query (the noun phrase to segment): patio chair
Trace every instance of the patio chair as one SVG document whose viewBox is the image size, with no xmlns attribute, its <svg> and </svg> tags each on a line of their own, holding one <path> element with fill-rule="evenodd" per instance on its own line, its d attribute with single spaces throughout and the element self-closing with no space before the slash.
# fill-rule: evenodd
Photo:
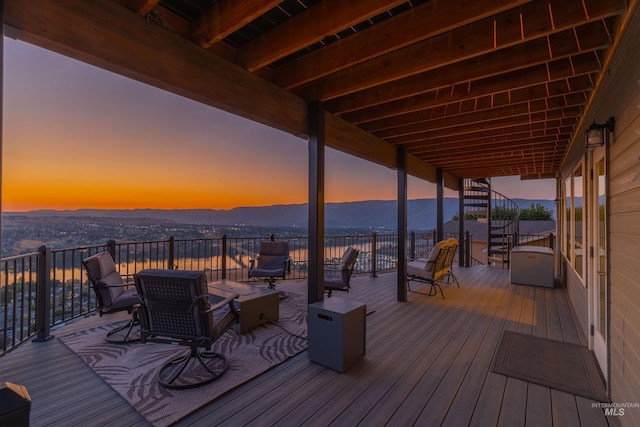
<svg viewBox="0 0 640 427">
<path fill-rule="evenodd" d="M 328 297 L 331 297 L 333 291 L 343 291 L 348 293 L 350 289 L 350 279 L 360 251 L 349 246 L 345 251 L 339 262 L 335 268 L 329 263 L 325 269 L 324 276 L 324 289 Z"/>
<path fill-rule="evenodd" d="M 439 290 L 444 300 L 444 294 L 439 283 L 446 277 L 449 284 L 452 278 L 459 288 L 459 284 L 452 270 L 452 264 L 458 245 L 456 238 L 439 241 L 430 253 L 428 258 L 415 260 L 407 263 L 407 267 L 408 291 L 430 296 L 436 295 Z M 410 285 L 411 281 L 430 284 L 430 288 L 429 292 L 422 292 L 411 289 Z"/>
<path fill-rule="evenodd" d="M 206 275 L 200 271 L 163 270 L 151 269 L 141 271 L 133 276 L 140 299 L 141 343 L 155 342 L 186 346 L 190 347 L 189 352 L 179 355 L 166 362 L 160 369 L 157 376 L 158 382 L 162 387 L 170 389 L 186 389 L 205 385 L 221 377 L 227 369 L 228 363 L 224 355 L 211 351 L 212 344 L 238 321 L 239 315 L 233 300 L 239 295 L 231 295 L 213 305 L 209 300 Z"/>
<path fill-rule="evenodd" d="M 260 244 L 260 254 L 255 258 L 250 260 L 250 266 L 248 274 L 249 278 L 257 278 L 263 280 L 268 283 L 268 289 L 275 289 L 275 281 L 280 278 L 285 279 L 288 272 L 290 272 L 290 265 L 291 259 L 289 255 L 289 243 L 284 241 L 262 241 Z M 286 293 L 280 291 L 281 297 L 285 297 Z"/>
<path fill-rule="evenodd" d="M 139 340 L 139 335 L 136 329 L 139 324 L 137 313 L 137 308 L 139 301 L 134 284 L 125 282 L 117 270 L 113 259 L 108 252 L 100 252 L 82 260 L 82 262 L 96 297 L 98 312 L 100 316 L 122 311 L 128 311 L 131 315 L 129 322 L 108 332 L 105 337 L 106 341 L 114 343 L 131 343 Z"/>
</svg>

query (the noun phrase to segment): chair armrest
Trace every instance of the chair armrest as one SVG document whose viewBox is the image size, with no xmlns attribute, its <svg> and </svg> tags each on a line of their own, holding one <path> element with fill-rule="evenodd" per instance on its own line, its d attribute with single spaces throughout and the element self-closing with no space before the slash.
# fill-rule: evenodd
<svg viewBox="0 0 640 427">
<path fill-rule="evenodd" d="M 112 288 L 128 287 L 135 286 L 134 282 L 129 283 L 115 284 L 106 284 L 100 281 L 98 281 L 95 285 L 95 287 L 104 288 L 109 288 L 114 287 Z"/>
<path fill-rule="evenodd" d="M 233 300 L 238 298 L 240 294 L 234 294 L 232 295 L 227 297 L 215 304 L 210 307 L 206 312 L 213 311 L 223 307 L 225 305 L 231 304 Z"/>
</svg>

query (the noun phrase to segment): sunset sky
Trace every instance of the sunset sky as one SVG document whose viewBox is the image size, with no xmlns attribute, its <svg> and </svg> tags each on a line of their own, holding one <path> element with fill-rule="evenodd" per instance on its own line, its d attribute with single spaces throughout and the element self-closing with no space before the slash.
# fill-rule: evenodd
<svg viewBox="0 0 640 427">
<path fill-rule="evenodd" d="M 37 209 L 120 208 L 201 208 L 224 209 L 240 206 L 260 206 L 278 204 L 303 203 L 307 202 L 307 144 L 304 140 L 207 106 L 22 42 L 5 38 L 4 79 L 4 129 L 2 179 L 2 211 L 25 211 Z M 396 171 L 327 148 L 325 179 L 325 201 L 332 202 L 363 200 L 390 200 L 396 198 Z M 536 199 L 555 199 L 554 180 L 521 182 L 513 178 L 494 179 L 494 189 L 508 196 Z M 435 185 L 421 180 L 409 178 L 409 198 L 435 197 Z M 447 196 L 455 197 L 458 193 L 448 192 Z"/>
</svg>

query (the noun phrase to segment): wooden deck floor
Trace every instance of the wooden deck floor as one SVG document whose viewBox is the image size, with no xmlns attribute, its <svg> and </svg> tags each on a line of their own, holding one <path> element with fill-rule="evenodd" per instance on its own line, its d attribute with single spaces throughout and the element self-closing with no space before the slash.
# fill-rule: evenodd
<svg viewBox="0 0 640 427">
<path fill-rule="evenodd" d="M 363 361 L 342 375 L 309 361 L 306 351 L 217 399 L 180 422 L 180 426 L 266 426 L 356 426 L 410 426 L 597 426 L 618 425 L 616 418 L 608 418 L 587 399 L 490 372 L 490 364 L 503 330 L 509 330 L 576 343 L 585 343 L 577 331 L 563 290 L 510 285 L 508 270 L 489 267 L 455 269 L 461 287 L 444 285 L 445 299 L 409 293 L 409 303 L 396 302 L 396 273 L 383 274 L 376 278 L 354 275 L 352 293 L 337 295 L 367 303 L 367 351 Z M 55 338 L 43 343 L 26 343 L 0 359 L 0 380 L 25 385 L 32 397 L 31 426 L 58 425 L 149 425 L 135 410 Z M 93 317 L 64 327 L 83 329 L 102 319 Z M 304 291 L 306 283 L 283 282 L 278 287 Z"/>
</svg>

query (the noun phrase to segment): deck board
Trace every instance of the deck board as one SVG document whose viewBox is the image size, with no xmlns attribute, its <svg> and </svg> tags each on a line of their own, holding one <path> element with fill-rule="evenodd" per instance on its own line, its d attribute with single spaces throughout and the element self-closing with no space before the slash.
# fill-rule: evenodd
<svg viewBox="0 0 640 427">
<path fill-rule="evenodd" d="M 305 351 L 221 396 L 179 422 L 179 426 L 243 425 L 251 426 L 410 425 L 475 426 L 498 425 L 503 426 L 580 425 L 595 427 L 619 424 L 592 407 L 590 400 L 491 372 L 490 366 L 503 331 L 507 330 L 583 344 L 585 339 L 577 329 L 564 290 L 511 285 L 508 270 L 489 267 L 455 268 L 461 286 L 443 285 L 445 299 L 409 293 L 407 302 L 397 302 L 396 272 L 382 274 L 374 278 L 364 275 L 354 276 L 352 293 L 334 293 L 335 297 L 349 298 L 368 304 L 366 353 L 363 361 L 342 374 L 310 361 Z M 44 343 L 25 343 L 0 359 L 3 380 L 25 385 L 32 397 L 31 425 L 94 425 L 97 418 L 101 425 L 145 426 L 150 424 L 62 343 L 54 338 Z M 64 333 L 114 321 L 113 317 L 103 318 L 93 316 L 64 327 Z M 276 285 L 283 290 L 305 293 L 307 284 L 284 280 Z"/>
</svg>

